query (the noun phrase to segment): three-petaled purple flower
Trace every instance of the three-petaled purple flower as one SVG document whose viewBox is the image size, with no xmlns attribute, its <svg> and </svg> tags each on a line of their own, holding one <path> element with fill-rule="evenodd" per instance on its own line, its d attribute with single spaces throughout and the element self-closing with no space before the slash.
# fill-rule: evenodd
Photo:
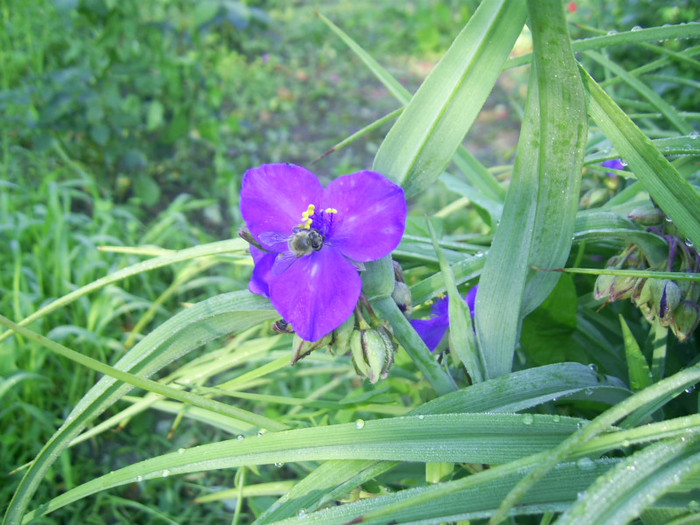
<svg viewBox="0 0 700 525">
<path fill-rule="evenodd" d="M 411 321 L 411 324 L 426 345 L 430 351 L 434 351 L 444 337 L 449 326 L 448 303 L 447 296 L 435 301 L 431 310 L 431 318 L 426 320 L 415 319 Z M 477 284 L 466 294 L 465 301 L 469 307 L 472 317 L 474 314 L 474 306 L 478 288 Z"/>
<path fill-rule="evenodd" d="M 274 307 L 303 340 L 316 341 L 337 328 L 351 316 L 361 293 L 362 283 L 358 270 L 363 263 L 380 259 L 392 252 L 401 241 L 405 227 L 407 207 L 403 189 L 379 173 L 365 170 L 337 178 L 324 188 L 316 176 L 304 168 L 290 164 L 267 164 L 247 171 L 243 177 L 241 193 L 241 212 L 251 234 L 263 249 L 250 246 L 255 266 L 249 286 L 251 292 L 269 297 Z"/>
</svg>

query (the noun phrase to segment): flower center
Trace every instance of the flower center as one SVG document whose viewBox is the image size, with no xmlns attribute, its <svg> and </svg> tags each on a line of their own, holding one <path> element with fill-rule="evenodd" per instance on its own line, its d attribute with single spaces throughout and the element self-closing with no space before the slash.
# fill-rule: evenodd
<svg viewBox="0 0 700 525">
<path fill-rule="evenodd" d="M 298 226 L 299 229 L 309 230 L 313 229 L 320 233 L 324 237 L 328 234 L 331 228 L 333 220 L 333 215 L 338 213 L 337 209 L 333 208 L 327 208 L 324 210 L 316 211 L 316 206 L 313 204 L 309 204 L 308 209 L 302 213 L 302 221 Z"/>
</svg>

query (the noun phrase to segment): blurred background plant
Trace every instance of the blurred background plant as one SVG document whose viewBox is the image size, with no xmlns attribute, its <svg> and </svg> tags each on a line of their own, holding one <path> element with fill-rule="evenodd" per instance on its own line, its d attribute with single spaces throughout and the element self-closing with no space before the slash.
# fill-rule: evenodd
<svg viewBox="0 0 700 525">
<path fill-rule="evenodd" d="M 400 107 L 388 91 L 312 11 L 311 6 L 338 23 L 413 93 L 480 3 L 453 0 L 288 2 L 283 0 L 147 0 L 0 0 L 0 243 L 0 314 L 19 321 L 52 301 L 143 258 L 235 236 L 241 225 L 237 199 L 244 170 L 264 162 L 293 161 L 330 177 L 369 167 L 392 122 L 381 125 L 326 157 L 322 155 L 347 136 Z M 256 390 L 255 394 L 240 393 L 235 404 L 298 428 L 402 414 L 434 395 L 401 351 L 389 378 L 373 387 L 356 379 L 349 358 L 315 355 L 292 370 L 280 364 L 289 359 L 289 340 L 257 328 L 219 346 L 211 344 L 195 355 L 204 362 L 214 349 L 219 360 L 231 360 L 230 369 L 210 362 L 206 371 L 222 383 L 252 373 L 239 386 Z M 122 280 L 36 320 L 30 328 L 102 362 L 113 363 L 131 346 L 180 307 L 227 291 L 246 289 L 250 266 L 243 260 L 223 258 L 181 262 Z M 20 475 L 8 473 L 30 461 L 100 375 L 49 353 L 35 342 L 17 335 L 0 341 L 0 506 L 9 501 Z M 265 490 L 246 499 L 247 509 L 240 511 L 241 499 L 229 493 L 214 498 L 220 503 L 192 504 L 192 500 L 244 482 L 226 470 L 131 485 L 79 501 L 42 519 L 40 523 L 219 523 L 233 514 L 259 515 L 313 466 L 302 462 L 249 472 Z M 525 321 L 517 366 L 524 368 L 569 360 L 594 364 L 601 372 L 625 378 L 628 372 L 618 318 L 621 314 L 647 357 L 658 347 L 644 319 L 629 301 L 615 302 L 594 316 L 593 275 L 563 279 L 553 295 Z M 41 502 L 105 472 L 175 449 L 246 433 L 250 428 L 198 423 L 166 401 L 154 402 L 159 411 L 124 413 L 142 399 L 135 395 L 107 412 L 118 432 L 90 436 L 66 451 L 35 497 Z M 409 237 L 396 256 L 404 264 L 409 285 L 418 283 L 439 269 L 421 216 L 431 214 L 451 264 L 461 259 L 463 246 L 472 252 L 488 248 L 491 230 L 481 210 L 455 204 L 457 184 L 435 184 L 413 200 Z M 527 75 L 519 68 L 505 71 L 464 144 L 500 181 L 508 181 L 526 96 Z M 698 20 L 700 8 L 691 0 L 674 3 L 583 0 L 566 5 L 573 39 Z M 668 101 L 697 129 L 699 93 L 695 60 L 676 59 L 645 76 L 648 87 Z M 619 79 L 608 63 L 587 54 L 577 56 L 651 138 L 673 137 L 678 133 L 658 118 L 658 110 Z M 593 134 L 582 191 L 582 206 L 597 209 L 630 186 L 634 179 L 610 177 L 601 162 L 611 145 Z M 605 48 L 604 57 L 630 72 L 649 64 L 649 49 L 641 44 Z M 422 479 L 424 466 L 408 464 L 380 481 L 369 482 L 349 499 Z M 595 250 L 586 249 L 583 239 L 571 259 L 581 266 L 600 267 L 620 250 L 617 243 L 594 240 Z M 681 369 L 698 356 L 696 337 L 668 352 L 665 370 L 654 370 L 656 380 Z M 672 39 L 654 47 L 665 50 L 657 58 L 685 56 L 694 40 Z M 665 410 L 668 417 L 697 411 L 697 393 L 690 393 Z M 165 369 L 196 381 L 199 361 L 193 360 Z M 564 406 L 563 414 L 591 416 L 600 407 L 586 402 Z M 683 175 L 698 183 L 695 157 L 679 162 Z M 515 46 L 515 55 L 532 51 L 526 31 Z M 256 378 L 257 368 L 275 363 L 270 375 Z M 98 251 L 104 244 L 122 248 L 120 252 Z M 130 254 L 128 246 L 144 247 Z"/>
</svg>

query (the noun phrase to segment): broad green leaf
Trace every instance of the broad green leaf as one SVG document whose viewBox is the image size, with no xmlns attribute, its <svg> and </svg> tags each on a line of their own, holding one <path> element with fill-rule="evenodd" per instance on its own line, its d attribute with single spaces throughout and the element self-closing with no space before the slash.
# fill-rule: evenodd
<svg viewBox="0 0 700 525">
<path fill-rule="evenodd" d="M 211 340 L 237 332 L 264 321 L 278 316 L 267 300 L 246 292 L 235 292 L 214 297 L 182 311 L 161 325 L 145 337 L 117 362 L 114 368 L 144 378 L 149 376 L 169 363 Z M 19 485 L 5 515 L 5 525 L 14 525 L 19 523 L 36 489 L 48 470 L 60 454 L 87 425 L 134 387 L 109 377 L 103 377 L 81 400 L 69 415 L 64 423 L 40 451 Z"/>
<path fill-rule="evenodd" d="M 572 277 L 565 274 L 559 281 L 550 295 L 542 304 L 524 319 L 521 340 L 522 350 L 534 364 L 542 365 L 549 363 L 571 360 L 571 355 L 567 352 L 572 345 L 570 339 L 577 328 L 577 321 L 578 299 Z"/>
<path fill-rule="evenodd" d="M 413 409 L 412 415 L 489 412 L 494 413 L 518 412 L 554 400 L 568 401 L 579 395 L 588 400 L 594 399 L 612 405 L 632 394 L 619 379 L 599 375 L 590 367 L 577 363 L 561 363 L 516 372 L 474 385 L 440 397 Z M 359 460 L 351 462 L 332 461 L 324 463 L 302 480 L 286 495 L 282 498 L 259 520 L 260 524 L 297 515 L 302 510 L 309 512 L 318 508 L 325 502 L 358 486 L 365 481 L 395 467 L 398 463 L 389 461 L 377 462 L 366 460 Z M 655 436 L 665 432 L 679 432 L 678 428 L 655 427 L 649 434 Z M 619 441 L 627 440 L 632 442 L 645 436 L 626 434 Z M 616 446 L 612 437 L 605 445 L 607 450 Z"/>
<path fill-rule="evenodd" d="M 679 437 L 652 445 L 622 461 L 591 485 L 570 509 L 557 521 L 557 525 L 573 525 L 583 522 L 622 525 L 629 523 L 663 494 L 676 485 L 685 476 L 700 472 L 700 428 L 696 428 L 695 432 L 683 437 Z"/>
<path fill-rule="evenodd" d="M 485 358 L 486 376 L 492 378 L 509 372 L 520 331 L 522 318 L 540 304 L 555 286 L 558 276 L 549 272 L 535 272 L 529 267 L 554 268 L 563 266 L 570 250 L 578 205 L 581 172 L 587 129 L 587 120 L 580 77 L 569 44 L 569 39 L 561 3 L 557 1 L 528 2 L 535 52 L 535 59 L 514 171 L 501 219 L 481 277 L 475 315 L 478 342 Z"/>
<path fill-rule="evenodd" d="M 582 75 L 588 95 L 589 112 L 597 124 L 628 164 L 646 190 L 667 216 L 671 218 L 684 237 L 691 239 L 695 245 L 700 245 L 700 193 L 684 179 L 672 165 L 608 95 L 600 87 L 586 71 L 582 69 Z"/>
<path fill-rule="evenodd" d="M 403 186 L 408 197 L 415 195 L 433 183 L 444 171 L 479 112 L 500 74 L 500 70 L 522 29 L 526 14 L 525 5 L 519 0 L 495 0 L 482 3 L 442 59 L 421 86 L 390 131 L 377 152 L 373 168 L 386 175 Z"/>
</svg>

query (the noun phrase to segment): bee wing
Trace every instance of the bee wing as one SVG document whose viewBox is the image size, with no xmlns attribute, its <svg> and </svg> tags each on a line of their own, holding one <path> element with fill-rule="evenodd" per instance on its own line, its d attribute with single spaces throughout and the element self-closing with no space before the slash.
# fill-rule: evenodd
<svg viewBox="0 0 700 525">
<path fill-rule="evenodd" d="M 286 251 L 279 254 L 275 260 L 272 270 L 275 275 L 279 275 L 288 269 L 299 257 L 290 251 Z"/>
<path fill-rule="evenodd" d="M 291 236 L 275 232 L 265 232 L 258 235 L 259 240 L 265 247 L 269 247 L 274 251 L 282 252 L 286 250 L 288 241 Z M 283 247 L 278 245 L 283 244 Z"/>
</svg>

